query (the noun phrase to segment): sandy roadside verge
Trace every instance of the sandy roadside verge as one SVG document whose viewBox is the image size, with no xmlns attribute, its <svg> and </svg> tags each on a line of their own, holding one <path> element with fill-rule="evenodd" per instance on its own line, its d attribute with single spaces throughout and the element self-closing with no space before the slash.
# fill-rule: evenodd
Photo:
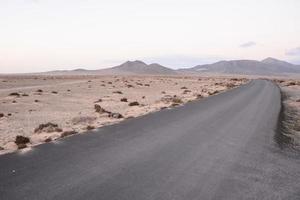
<svg viewBox="0 0 300 200">
<path fill-rule="evenodd" d="M 148 76 L 76 76 L 70 77 L 54 76 L 18 76 L 16 77 L 0 77 L 0 153 L 5 153 L 14 151 L 19 148 L 29 147 L 46 142 L 52 141 L 67 135 L 84 132 L 96 128 L 121 121 L 127 118 L 135 117 L 139 116 L 162 109 L 175 106 L 197 99 L 202 98 L 222 92 L 245 83 L 248 80 L 237 78 L 210 77 Z M 16 136 L 22 136 L 28 138 L 30 142 L 21 140 L 26 145 L 16 145 Z"/>
</svg>

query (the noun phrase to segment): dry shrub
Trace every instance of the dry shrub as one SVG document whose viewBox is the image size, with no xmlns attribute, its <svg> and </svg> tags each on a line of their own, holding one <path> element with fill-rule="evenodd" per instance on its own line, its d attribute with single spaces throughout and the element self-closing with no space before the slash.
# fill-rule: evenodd
<svg viewBox="0 0 300 200">
<path fill-rule="evenodd" d="M 26 144 L 30 142 L 30 139 L 28 137 L 20 136 L 22 135 L 17 135 L 15 139 L 15 144 L 18 145 L 18 148 L 20 144 Z"/>
<path fill-rule="evenodd" d="M 62 132 L 62 129 L 57 126 L 59 125 L 49 122 L 45 124 L 40 124 L 34 131 L 34 133 L 40 133 L 45 132 L 49 133 L 56 132 Z"/>
</svg>

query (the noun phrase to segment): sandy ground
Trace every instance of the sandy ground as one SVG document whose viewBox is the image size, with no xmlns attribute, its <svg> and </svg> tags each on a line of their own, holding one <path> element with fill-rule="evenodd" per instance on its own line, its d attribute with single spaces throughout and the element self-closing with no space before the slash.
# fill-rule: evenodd
<svg viewBox="0 0 300 200">
<path fill-rule="evenodd" d="M 140 116 L 150 112 L 154 112 L 167 107 L 172 107 L 193 100 L 206 97 L 218 92 L 224 91 L 238 85 L 245 83 L 247 79 L 240 79 L 215 77 L 211 78 L 205 77 L 178 77 L 138 76 L 70 76 L 66 77 L 58 76 L 2 76 L 0 79 L 0 153 L 7 153 L 15 150 L 19 147 L 15 144 L 16 135 L 20 135 L 28 137 L 31 142 L 25 145 L 28 147 L 42 143 L 46 140 L 51 141 L 60 138 L 63 132 L 73 130 L 79 133 L 83 133 L 87 130 L 118 122 L 127 118 Z M 40 125 L 50 122 L 58 125 L 57 129 L 43 129 L 36 131 L 34 130 Z M 95 103 L 100 107 L 109 112 L 96 112 L 95 107 Z M 139 105 L 129 107 L 129 103 L 137 101 Z M 128 102 L 121 101 L 122 98 L 126 98 Z M 115 114 L 109 114 L 110 111 Z"/>
<path fill-rule="evenodd" d="M 285 121 L 285 125 L 288 130 L 289 134 L 288 136 L 292 138 L 295 145 L 300 147 L 300 79 L 290 79 L 287 78 L 283 79 L 277 79 L 275 80 L 278 84 L 280 87 L 283 94 L 283 104 L 285 108 L 285 116 L 286 114 L 288 118 L 289 119 Z"/>
</svg>

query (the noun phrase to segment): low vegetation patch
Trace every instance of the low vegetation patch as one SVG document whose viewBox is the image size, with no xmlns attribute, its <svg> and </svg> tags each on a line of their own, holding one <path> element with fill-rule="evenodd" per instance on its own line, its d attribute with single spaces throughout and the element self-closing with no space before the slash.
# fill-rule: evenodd
<svg viewBox="0 0 300 200">
<path fill-rule="evenodd" d="M 34 133 L 40 133 L 44 132 L 48 133 L 57 132 L 62 132 L 62 129 L 57 126 L 59 125 L 49 122 L 45 124 L 40 124 L 34 131 Z"/>
</svg>

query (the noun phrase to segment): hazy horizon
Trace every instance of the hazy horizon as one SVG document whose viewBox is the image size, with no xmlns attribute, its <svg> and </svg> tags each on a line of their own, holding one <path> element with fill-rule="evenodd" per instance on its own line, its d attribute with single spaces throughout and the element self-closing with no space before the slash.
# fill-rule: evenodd
<svg viewBox="0 0 300 200">
<path fill-rule="evenodd" d="M 129 60 L 141 60 L 147 63 L 155 62 L 171 68 L 188 67 L 200 64 L 212 63 L 221 60 L 231 60 L 242 59 L 261 60 L 267 57 L 272 57 L 300 65 L 300 1 L 294 0 L 263 0 L 258 3 L 250 0 L 243 1 L 233 0 L 224 1 L 210 0 L 189 0 L 185 1 L 157 0 L 129 0 L 94 1 L 68 0 L 63 2 L 55 0 L 2 0 L 0 4 L 1 29 L 0 36 L 0 73 L 17 73 L 75 69 L 75 68 L 98 69 L 115 66 Z"/>
</svg>

